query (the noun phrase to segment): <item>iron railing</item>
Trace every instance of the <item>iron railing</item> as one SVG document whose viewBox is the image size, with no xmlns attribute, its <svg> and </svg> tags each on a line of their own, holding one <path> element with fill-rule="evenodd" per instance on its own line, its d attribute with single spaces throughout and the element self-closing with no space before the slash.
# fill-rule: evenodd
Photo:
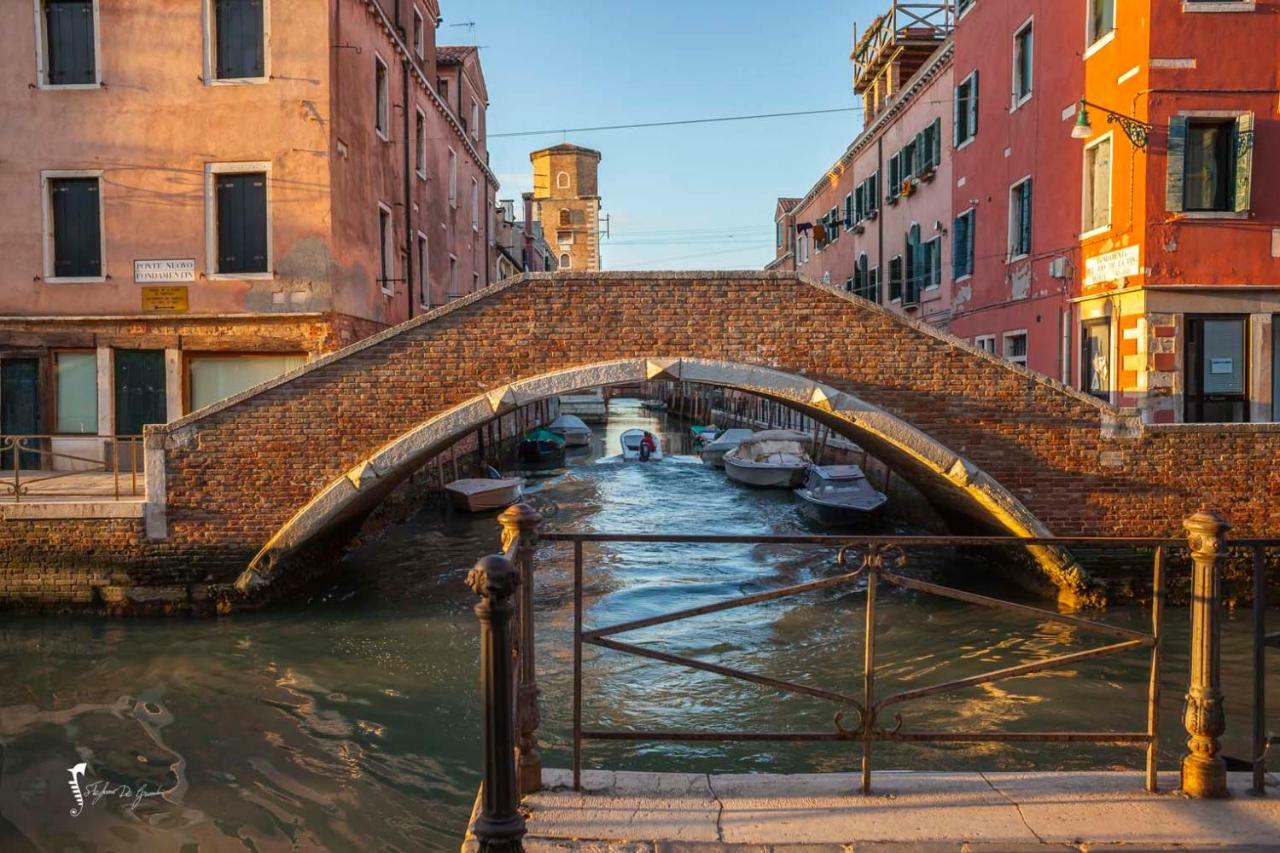
<svg viewBox="0 0 1280 853">
<path fill-rule="evenodd" d="M 138 476 L 144 465 L 143 439 L 141 435 L 79 436 L 42 434 L 7 435 L 0 435 L 0 503 L 9 497 L 15 502 L 67 497 L 90 497 L 119 499 L 123 496 L 140 496 L 144 485 Z M 84 455 L 53 449 L 57 441 L 74 441 L 94 444 L 99 455 Z"/>
<path fill-rule="evenodd" d="M 1259 795 L 1264 794 L 1267 768 L 1267 754 L 1270 747 L 1280 745 L 1280 736 L 1269 735 L 1266 723 L 1266 687 L 1267 647 L 1280 648 L 1280 631 L 1267 633 L 1267 612 L 1266 543 L 1254 543 L 1250 546 L 1251 558 L 1253 612 L 1252 662 L 1253 678 L 1251 748 L 1252 778 L 1252 792 Z"/>
</svg>

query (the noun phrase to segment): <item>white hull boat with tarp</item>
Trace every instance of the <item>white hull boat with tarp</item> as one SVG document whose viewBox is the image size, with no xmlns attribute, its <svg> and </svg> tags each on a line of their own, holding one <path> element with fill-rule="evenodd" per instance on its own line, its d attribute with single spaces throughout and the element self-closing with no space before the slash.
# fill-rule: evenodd
<svg viewBox="0 0 1280 853">
<path fill-rule="evenodd" d="M 502 509 L 518 501 L 522 496 L 523 480 L 515 478 L 468 478 L 457 480 L 446 485 L 445 488 L 455 508 L 462 511 L 475 513 Z"/>
<path fill-rule="evenodd" d="M 590 444 L 592 436 L 592 430 L 577 416 L 570 414 L 562 414 L 547 426 L 547 431 L 560 436 L 564 439 L 567 446 L 585 446 Z"/>
<path fill-rule="evenodd" d="M 725 454 L 723 460 L 726 473 L 733 480 L 751 486 L 765 488 L 797 488 L 803 483 L 807 472 L 812 464 L 807 452 L 810 440 L 807 434 L 786 430 L 768 430 L 756 433 L 740 442 L 737 447 Z"/>
<path fill-rule="evenodd" d="M 660 439 L 654 434 L 642 429 L 630 429 L 623 432 L 621 436 L 622 458 L 627 461 L 657 461 L 662 459 L 662 453 Z M 650 438 L 653 446 L 651 450 L 644 447 L 644 440 L 646 436 Z"/>
<path fill-rule="evenodd" d="M 704 445 L 700 453 L 700 457 L 704 464 L 717 468 L 724 468 L 724 455 L 737 447 L 741 441 L 751 438 L 753 431 L 745 428 L 735 428 L 726 430 Z"/>
</svg>

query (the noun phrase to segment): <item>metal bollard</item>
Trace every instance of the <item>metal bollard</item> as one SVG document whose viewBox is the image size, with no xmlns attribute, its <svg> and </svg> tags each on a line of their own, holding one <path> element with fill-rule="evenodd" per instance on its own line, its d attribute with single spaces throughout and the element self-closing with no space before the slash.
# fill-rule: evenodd
<svg viewBox="0 0 1280 853">
<path fill-rule="evenodd" d="M 467 576 L 467 584 L 481 599 L 474 609 L 480 623 L 481 692 L 483 708 L 484 771 L 481 812 L 475 823 L 474 832 L 482 851 L 520 851 L 526 830 L 524 818 L 518 808 L 519 795 L 516 774 L 511 621 L 514 611 L 513 597 L 519 585 L 519 575 L 510 560 L 500 555 L 491 555 L 481 559 Z"/>
<path fill-rule="evenodd" d="M 1220 754 L 1220 738 L 1225 731 L 1225 717 L 1220 686 L 1220 614 L 1219 563 L 1225 550 L 1225 533 L 1231 527 L 1220 514 L 1202 510 L 1184 521 L 1194 565 L 1192 579 L 1190 681 L 1184 708 L 1184 725 L 1188 734 L 1188 754 L 1184 755 L 1181 770 L 1183 793 L 1196 798 L 1228 798 L 1225 761 Z"/>
</svg>

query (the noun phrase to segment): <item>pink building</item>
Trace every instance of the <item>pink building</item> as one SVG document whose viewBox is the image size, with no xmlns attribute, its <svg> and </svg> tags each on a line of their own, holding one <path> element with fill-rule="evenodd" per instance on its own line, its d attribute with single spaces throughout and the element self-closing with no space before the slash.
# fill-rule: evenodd
<svg viewBox="0 0 1280 853">
<path fill-rule="evenodd" d="M 925 28 L 889 13 L 878 20 L 855 45 L 855 89 L 863 95 L 866 125 L 844 153 L 794 206 L 781 198 L 775 218 L 780 234 L 775 266 L 791 251 L 797 271 L 945 328 L 950 318 L 953 241 L 951 231 L 951 162 L 945 155 L 951 136 L 952 47 L 948 38 L 950 17 L 941 14 Z M 794 246 L 783 232 L 794 229 Z"/>
<path fill-rule="evenodd" d="M 0 116 L 0 297 L 0 433 L 53 435 L 52 444 L 88 452 L 109 435 L 139 434 L 144 424 L 173 419 L 494 280 L 492 217 L 497 181 L 487 165 L 484 80 L 475 48 L 436 48 L 437 0 L 193 0 L 179 5 L 165 0 L 36 0 L 34 28 L 31 2 L 0 3 Z"/>
</svg>

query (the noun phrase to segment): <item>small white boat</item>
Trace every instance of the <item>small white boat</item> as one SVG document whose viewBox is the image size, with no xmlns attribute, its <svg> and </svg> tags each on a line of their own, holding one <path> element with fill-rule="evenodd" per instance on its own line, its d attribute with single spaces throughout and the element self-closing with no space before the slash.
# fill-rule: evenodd
<svg viewBox="0 0 1280 853">
<path fill-rule="evenodd" d="M 668 405 L 665 401 L 657 400 L 646 400 L 641 402 L 641 407 L 647 410 L 654 411 L 665 411 L 668 409 Z"/>
<path fill-rule="evenodd" d="M 560 436 L 564 439 L 567 446 L 584 446 L 589 445 L 592 437 L 592 430 L 577 416 L 570 414 L 563 414 L 548 425 L 547 430 L 552 433 Z"/>
<path fill-rule="evenodd" d="M 518 501 L 522 496 L 523 479 L 513 478 L 467 478 L 457 480 L 446 485 L 445 489 L 456 509 L 467 512 L 483 512 L 505 508 Z"/>
<path fill-rule="evenodd" d="M 807 434 L 788 430 L 769 430 L 756 433 L 740 442 L 737 447 L 725 454 L 723 458 L 726 474 L 732 479 L 746 485 L 765 488 L 795 488 L 801 485 L 812 462 L 807 454 L 810 438 Z"/>
<path fill-rule="evenodd" d="M 848 528 L 869 526 L 875 523 L 883 513 L 888 497 L 871 486 L 859 465 L 837 465 L 833 466 L 813 466 L 809 471 L 804 486 L 794 492 L 800 500 L 800 511 L 816 523 L 826 526 Z"/>
<path fill-rule="evenodd" d="M 717 468 L 724 468 L 724 457 L 726 453 L 736 448 L 741 441 L 748 439 L 753 435 L 753 430 L 740 428 L 726 430 L 704 445 L 700 453 L 700 457 L 704 464 Z"/>
<path fill-rule="evenodd" d="M 654 434 L 642 429 L 628 429 L 621 434 L 622 458 L 628 461 L 657 461 L 662 459 L 662 453 L 660 439 Z M 652 441 L 652 449 L 648 449 L 644 445 L 646 436 Z"/>
</svg>

